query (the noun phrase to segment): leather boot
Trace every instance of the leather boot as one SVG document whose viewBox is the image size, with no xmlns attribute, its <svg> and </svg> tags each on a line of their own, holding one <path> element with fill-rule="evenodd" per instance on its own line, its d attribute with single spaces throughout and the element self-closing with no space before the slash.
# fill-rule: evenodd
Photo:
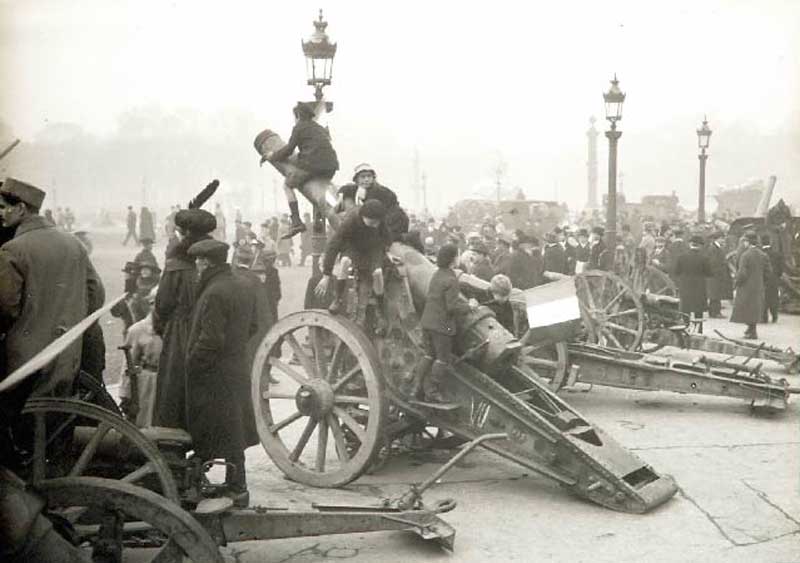
<svg viewBox="0 0 800 563">
<path fill-rule="evenodd" d="M 449 366 L 442 361 L 436 360 L 433 364 L 431 372 L 424 378 L 423 383 L 424 401 L 432 403 L 445 403 L 446 401 L 442 393 L 441 388 L 442 380 L 446 377 Z"/>
<path fill-rule="evenodd" d="M 226 475 L 225 484 L 227 489 L 226 494 L 233 502 L 235 507 L 240 508 L 244 508 L 248 506 L 249 502 L 249 493 L 247 488 L 244 453 L 239 456 L 226 460 L 230 465 L 226 465 Z"/>
<path fill-rule="evenodd" d="M 418 396 L 424 382 L 429 376 L 434 360 L 431 356 L 424 355 L 420 358 L 415 365 L 410 377 L 406 384 L 405 389 L 408 395 L 412 399 L 416 399 Z"/>
<path fill-rule="evenodd" d="M 328 309 L 330 313 L 335 315 L 343 313 L 345 308 L 345 301 L 344 303 L 347 279 L 334 279 L 334 297 L 332 302 Z"/>
</svg>

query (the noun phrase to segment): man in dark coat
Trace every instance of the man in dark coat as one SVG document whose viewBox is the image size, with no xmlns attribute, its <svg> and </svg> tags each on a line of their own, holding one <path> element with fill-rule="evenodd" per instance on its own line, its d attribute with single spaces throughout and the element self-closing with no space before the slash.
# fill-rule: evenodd
<svg viewBox="0 0 800 563">
<path fill-rule="evenodd" d="M 699 236 L 693 236 L 690 242 L 689 250 L 678 258 L 675 267 L 675 275 L 678 281 L 678 287 L 680 299 L 680 311 L 691 316 L 692 319 L 702 320 L 706 304 L 706 281 L 712 274 L 709 258 L 703 253 L 703 239 Z M 699 332 L 702 333 L 702 324 L 699 324 Z"/>
<path fill-rule="evenodd" d="M 768 257 L 758 247 L 758 238 L 755 232 L 748 232 L 743 238 L 742 245 L 744 250 L 739 260 L 734 284 L 736 288 L 731 322 L 745 324 L 746 328 L 743 338 L 750 339 L 757 339 L 756 325 L 762 318 L 764 303 L 764 279 L 768 269 L 772 270 Z"/>
<path fill-rule="evenodd" d="M 688 252 L 688 246 L 683 238 L 683 229 L 673 229 L 673 236 L 669 241 L 667 247 L 668 257 L 667 272 L 671 279 L 677 284 L 676 265 L 680 256 Z"/>
<path fill-rule="evenodd" d="M 259 442 L 250 394 L 250 384 L 247 348 L 248 341 L 259 330 L 256 315 L 256 297 L 249 282 L 233 274 L 230 265 L 226 263 L 228 247 L 226 243 L 209 238 L 194 243 L 188 250 L 189 257 L 195 258 L 200 277 L 197 289 L 197 300 L 193 309 L 186 353 L 187 420 L 194 451 L 201 460 L 223 458 L 231 465 L 226 470 L 226 484 L 229 494 L 237 506 L 246 506 L 249 501 L 246 483 L 244 449 Z"/>
<path fill-rule="evenodd" d="M 581 273 L 589 268 L 589 264 L 591 257 L 591 245 L 589 241 L 589 234 L 586 228 L 582 228 L 578 230 L 577 238 L 578 244 L 575 248 L 575 273 Z"/>
<path fill-rule="evenodd" d="M 531 258 L 523 248 L 526 238 L 520 240 L 514 240 L 511 244 L 511 251 L 508 262 L 507 269 L 498 269 L 498 273 L 502 273 L 508 276 L 512 283 L 513 287 L 524 290 L 535 286 L 535 275 L 533 271 L 534 266 L 531 262 Z"/>
<path fill-rule="evenodd" d="M 154 308 L 153 325 L 156 334 L 162 337 L 163 345 L 159 366 L 154 413 L 154 425 L 184 429 L 188 428 L 186 404 L 186 345 L 189 333 L 190 316 L 195 302 L 197 284 L 194 258 L 188 255 L 188 250 L 195 242 L 212 238 L 208 235 L 216 228 L 216 221 L 212 213 L 199 209 L 179 210 L 175 217 L 176 230 L 181 240 L 168 249 L 163 275 L 159 281 Z"/>
<path fill-rule="evenodd" d="M 762 250 L 769 259 L 771 267 L 765 277 L 765 296 L 764 309 L 762 317 L 764 323 L 768 323 L 768 313 L 772 316 L 772 323 L 776 323 L 778 319 L 779 299 L 779 281 L 783 273 L 783 255 L 772 246 L 770 235 L 763 235 L 761 238 Z"/>
<path fill-rule="evenodd" d="M 566 254 L 564 249 L 557 239 L 557 236 L 553 233 L 547 233 L 546 238 L 546 244 L 544 252 L 544 271 L 567 274 Z"/>
<path fill-rule="evenodd" d="M 707 253 L 712 272 L 712 277 L 707 280 L 707 289 L 709 318 L 722 318 L 721 311 L 721 300 L 729 300 L 733 298 L 733 286 L 726 258 L 726 252 L 724 244 L 724 236 L 722 232 L 716 231 L 710 236 L 711 241 L 707 249 Z"/>
<path fill-rule="evenodd" d="M 604 270 L 609 269 L 611 258 L 603 239 L 605 230 L 601 227 L 594 227 L 591 232 L 590 245 L 591 243 L 588 268 L 595 270 Z"/>
<path fill-rule="evenodd" d="M 122 244 L 125 246 L 129 240 L 133 239 L 134 244 L 138 245 L 138 238 L 136 233 L 137 219 L 136 214 L 133 210 L 132 206 L 128 206 L 127 210 L 126 223 L 127 230 L 125 238 Z"/>
<path fill-rule="evenodd" d="M 7 177 L 0 188 L 0 222 L 4 227 L 15 228 L 14 237 L 0 248 L 0 256 L 6 266 L 0 278 L 0 317 L 9 320 L 10 325 L 2 342 L 8 374 L 19 368 L 48 345 L 102 305 L 105 299 L 104 289 L 85 248 L 77 238 L 56 228 L 38 213 L 45 197 L 45 192 L 27 183 Z M 70 346 L 36 376 L 30 378 L 21 385 L 20 396 L 33 394 L 42 395 L 69 396 L 81 362 L 82 337 Z"/>
<path fill-rule="evenodd" d="M 498 237 L 494 254 L 492 258 L 492 265 L 495 272 L 503 272 L 507 275 L 509 260 L 510 262 L 510 244 L 508 240 L 502 237 Z"/>
</svg>

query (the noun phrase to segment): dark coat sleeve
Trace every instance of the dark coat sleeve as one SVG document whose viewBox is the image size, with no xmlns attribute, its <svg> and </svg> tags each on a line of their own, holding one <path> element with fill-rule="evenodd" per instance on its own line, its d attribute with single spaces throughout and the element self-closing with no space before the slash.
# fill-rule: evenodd
<svg viewBox="0 0 800 563">
<path fill-rule="evenodd" d="M 9 326 L 20 315 L 24 285 L 23 277 L 14 264 L 13 258 L 10 253 L 0 251 L 0 328 Z"/>
<path fill-rule="evenodd" d="M 156 334 L 162 335 L 164 326 L 168 323 L 174 312 L 178 303 L 177 299 L 179 279 L 179 271 L 169 271 L 164 274 L 159 281 L 153 312 L 153 326 Z"/>
<path fill-rule="evenodd" d="M 87 286 L 88 298 L 87 302 L 88 306 L 88 313 L 91 313 L 102 307 L 105 301 L 105 289 L 101 280 L 96 270 L 91 261 L 87 259 Z"/>
<path fill-rule="evenodd" d="M 750 257 L 750 255 L 742 254 L 739 261 L 734 284 L 737 287 L 743 286 L 752 274 L 754 266 Z"/>
<path fill-rule="evenodd" d="M 467 314 L 470 310 L 469 303 L 461 298 L 459 288 L 456 281 L 449 281 L 444 293 L 445 305 L 447 313 L 453 316 Z"/>
<path fill-rule="evenodd" d="M 273 155 L 273 160 L 280 162 L 285 160 L 290 156 L 299 145 L 302 134 L 302 123 L 299 122 L 294 125 L 289 139 L 286 145 L 280 149 L 276 150 Z"/>
<path fill-rule="evenodd" d="M 227 312 L 222 296 L 211 293 L 198 305 L 203 308 L 197 312 L 198 316 L 199 330 L 187 353 L 187 373 L 191 373 L 193 377 L 202 377 L 213 373 L 217 368 L 216 364 L 224 347 Z"/>
</svg>

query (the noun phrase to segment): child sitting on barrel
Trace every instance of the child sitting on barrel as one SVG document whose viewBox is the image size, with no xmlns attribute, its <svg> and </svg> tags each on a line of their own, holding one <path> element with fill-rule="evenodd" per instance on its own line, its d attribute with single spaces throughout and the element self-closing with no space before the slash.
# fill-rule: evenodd
<svg viewBox="0 0 800 563">
<path fill-rule="evenodd" d="M 458 260 L 458 247 L 447 243 L 439 250 L 436 261 L 438 268 L 431 279 L 421 322 L 424 334 L 423 345 L 427 354 L 420 361 L 415 372 L 415 381 L 421 381 L 424 395 L 424 401 L 432 403 L 446 403 L 441 391 L 441 384 L 453 361 L 453 339 L 456 334 L 456 317 L 464 315 L 476 309 L 479 304 L 474 299 L 466 300 L 460 294 L 458 282 L 454 269 Z"/>
<path fill-rule="evenodd" d="M 294 166 L 286 175 L 284 187 L 291 215 L 291 225 L 288 232 L 283 238 L 290 238 L 299 233 L 306 231 L 306 227 L 300 218 L 297 198 L 294 190 L 301 188 L 308 181 L 314 178 L 328 180 L 332 179 L 339 166 L 337 155 L 332 145 L 328 130 L 314 121 L 314 111 L 309 104 L 299 103 L 294 107 L 295 124 L 287 144 L 279 150 L 262 152 L 262 143 L 271 132 L 267 130 L 257 136 L 254 143 L 257 151 L 262 154 L 261 164 L 267 160 L 278 162 L 286 161 Z M 295 158 L 289 159 L 296 147 L 299 152 Z"/>
</svg>

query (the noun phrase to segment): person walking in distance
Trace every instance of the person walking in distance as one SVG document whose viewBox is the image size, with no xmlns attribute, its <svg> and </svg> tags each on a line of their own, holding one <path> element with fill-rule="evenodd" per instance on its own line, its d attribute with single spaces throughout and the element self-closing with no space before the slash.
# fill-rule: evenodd
<svg viewBox="0 0 800 563">
<path fill-rule="evenodd" d="M 137 223 L 137 218 L 136 214 L 133 209 L 132 206 L 128 206 L 127 210 L 126 223 L 127 230 L 125 238 L 122 244 L 126 246 L 129 240 L 133 239 L 134 244 L 138 246 L 139 242 L 136 231 Z"/>
</svg>

